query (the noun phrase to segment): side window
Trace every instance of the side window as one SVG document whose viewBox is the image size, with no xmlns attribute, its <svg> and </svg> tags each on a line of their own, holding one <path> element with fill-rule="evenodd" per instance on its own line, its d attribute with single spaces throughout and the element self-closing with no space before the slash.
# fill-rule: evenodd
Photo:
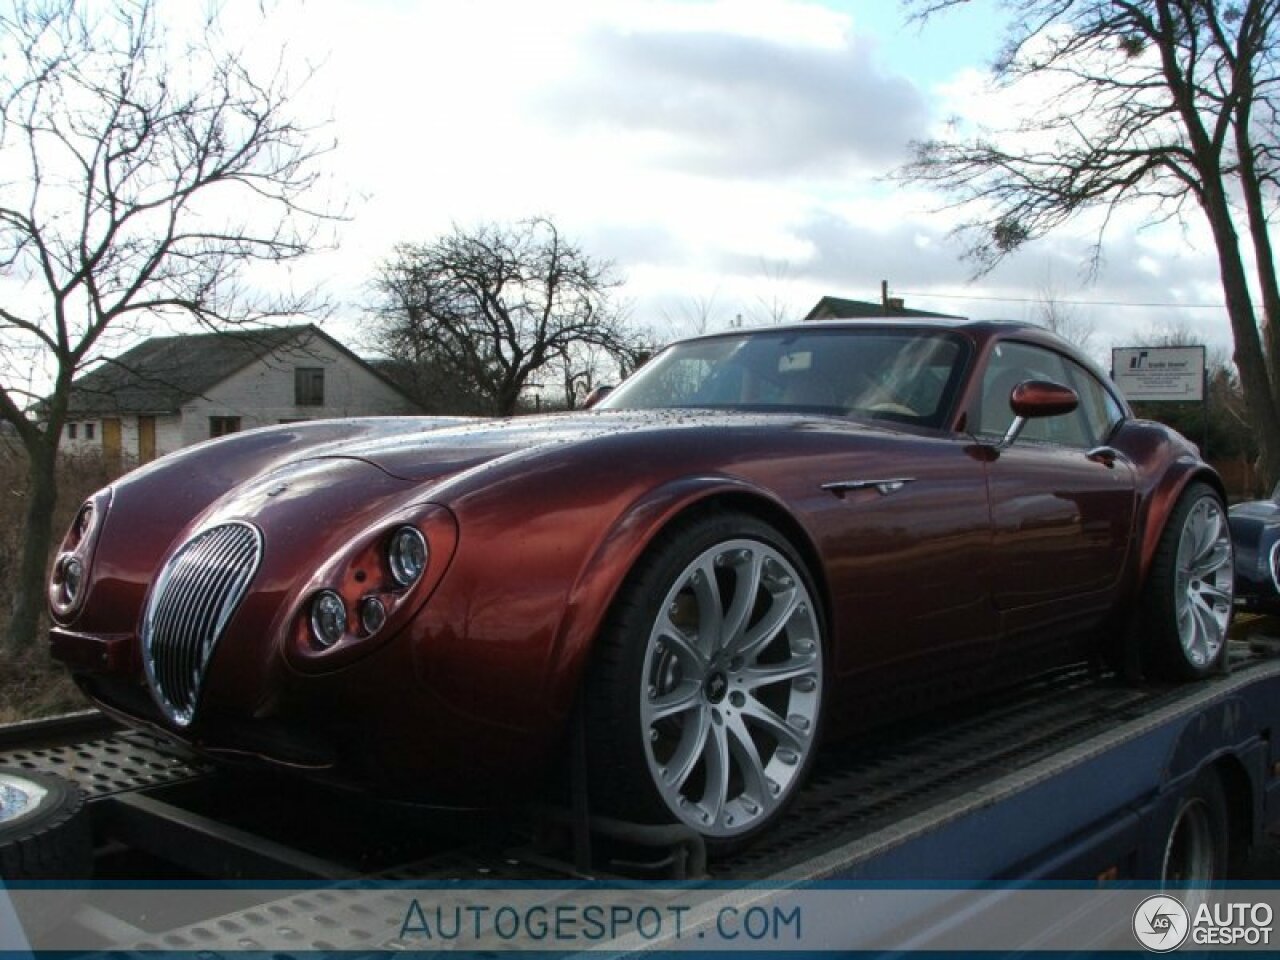
<svg viewBox="0 0 1280 960">
<path fill-rule="evenodd" d="M 1075 389 L 1080 399 L 1080 410 L 1085 419 L 1091 444 L 1103 443 L 1117 423 L 1124 418 L 1122 409 L 1109 391 L 1088 371 L 1069 360 L 1066 365 L 1071 379 L 1068 385 Z"/>
<path fill-rule="evenodd" d="M 977 433 L 986 438 L 999 438 L 1005 434 L 1013 419 L 1009 398 L 1014 387 L 1025 380 L 1045 380 L 1076 388 L 1067 371 L 1068 362 L 1054 352 L 1035 346 L 1013 342 L 996 344 L 991 354 L 983 378 Z M 1088 422 L 1082 408 L 1070 413 L 1055 417 L 1039 418 L 1028 421 L 1020 436 L 1020 442 L 1039 442 L 1086 448 L 1092 446 Z"/>
</svg>

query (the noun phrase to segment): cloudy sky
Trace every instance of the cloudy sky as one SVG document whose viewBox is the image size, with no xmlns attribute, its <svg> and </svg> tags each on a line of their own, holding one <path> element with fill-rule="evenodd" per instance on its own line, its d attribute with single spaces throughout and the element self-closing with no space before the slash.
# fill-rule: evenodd
<svg viewBox="0 0 1280 960">
<path fill-rule="evenodd" d="M 312 116 L 328 119 L 339 148 L 326 159 L 335 193 L 348 199 L 352 219 L 341 227 L 339 250 L 313 258 L 306 271 L 325 278 L 342 305 L 334 332 L 356 331 L 374 267 L 397 242 L 430 240 L 452 226 L 549 214 L 591 254 L 614 260 L 625 277 L 632 318 L 667 335 L 686 332 L 693 317 L 707 313 L 713 326 L 785 313 L 801 317 L 822 294 L 876 300 L 882 278 L 912 306 L 979 317 L 1030 318 L 1048 291 L 1096 331 L 1092 349 L 1101 358 L 1112 344 L 1135 343 L 1155 327 L 1181 326 L 1215 346 L 1229 342 L 1224 310 L 1200 308 L 1221 302 L 1211 247 L 1199 227 L 1152 226 L 1135 210 L 1111 224 L 1101 272 L 1090 278 L 1084 268 L 1093 234 L 1087 226 L 1033 245 L 978 282 L 948 233 L 957 220 L 938 197 L 884 179 L 907 155 L 910 140 L 1014 118 L 1030 98 L 995 96 L 985 85 L 985 68 L 999 47 L 1005 24 L 995 0 L 976 0 L 921 28 L 890 0 L 516 0 L 325 2 L 286 0 L 259 22 L 257 6 L 229 4 L 227 11 L 264 50 L 286 43 L 292 61 L 321 65 L 301 104 Z"/>
</svg>

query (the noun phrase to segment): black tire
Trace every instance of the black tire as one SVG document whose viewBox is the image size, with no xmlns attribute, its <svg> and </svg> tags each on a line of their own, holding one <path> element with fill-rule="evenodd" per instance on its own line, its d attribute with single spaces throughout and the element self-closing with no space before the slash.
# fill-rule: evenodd
<svg viewBox="0 0 1280 960">
<path fill-rule="evenodd" d="M 1219 776 L 1211 768 L 1200 773 L 1180 799 L 1166 833 L 1162 849 L 1159 878 L 1163 889 L 1204 887 L 1227 879 L 1230 861 L 1228 808 L 1225 795 Z"/>
<path fill-rule="evenodd" d="M 1181 495 L 1162 532 L 1142 595 L 1143 671 L 1149 678 L 1176 681 L 1188 681 L 1200 679 L 1220 669 L 1227 652 L 1226 626 L 1222 627 L 1216 650 L 1202 656 L 1194 643 L 1189 651 L 1179 624 L 1179 605 L 1198 581 L 1192 576 L 1187 584 L 1181 583 L 1179 552 L 1184 536 L 1193 536 L 1188 530 L 1207 512 L 1215 516 L 1221 525 L 1222 535 L 1220 547 L 1226 551 L 1225 564 L 1214 576 L 1216 591 L 1226 594 L 1225 613 L 1230 616 L 1233 573 L 1226 507 L 1217 491 L 1205 483 L 1193 482 Z M 1195 613 L 1192 609 L 1190 630 L 1196 630 Z"/>
<path fill-rule="evenodd" d="M 92 867 L 92 843 L 88 810 L 84 793 L 76 784 L 51 774 L 33 772 L 18 768 L 0 767 L 0 858 L 0 877 L 7 881 L 87 879 Z"/>
<path fill-rule="evenodd" d="M 593 805 L 619 817 L 642 822 L 682 822 L 702 835 L 713 853 L 741 848 L 777 823 L 803 782 L 817 750 L 823 718 L 825 631 L 819 597 L 807 567 L 791 543 L 770 525 L 747 513 L 715 510 L 680 519 L 658 536 L 628 576 L 611 609 L 591 660 L 584 691 L 590 788 Z M 707 658 L 704 673 L 680 669 L 685 657 L 665 638 L 656 639 L 660 613 L 674 618 L 684 592 L 676 592 L 695 563 L 713 554 L 727 622 L 732 622 L 739 581 L 741 569 L 758 563 L 758 588 L 744 591 L 753 596 L 752 609 L 740 623 L 741 641 Z M 710 757 L 718 750 L 726 769 L 733 765 L 740 790 L 735 795 L 729 773 L 713 813 L 678 796 L 684 785 L 703 777 L 707 796 L 712 796 Z M 697 705 L 668 720 L 648 720 L 645 713 L 656 701 L 654 674 L 673 679 Z M 659 759 L 660 729 L 673 729 L 672 741 L 687 751 L 690 773 L 678 783 L 657 784 L 665 763 L 676 764 L 674 757 Z M 770 719 L 785 715 L 787 728 L 767 736 L 755 725 L 764 702 L 777 696 L 787 701 Z M 806 656 L 814 660 L 814 674 L 762 685 L 758 678 L 772 665 L 802 671 Z M 774 639 L 757 648 L 747 636 L 765 637 L 765 622 L 784 623 Z M 745 760 L 743 730 L 754 740 L 756 765 Z M 804 730 L 803 741 L 782 742 L 796 731 L 792 721 Z M 690 647 L 703 644 L 700 618 Z M 772 798 L 757 806 L 754 797 L 769 791 Z M 691 746 L 699 734 L 707 750 Z M 709 826 L 697 818 L 715 818 Z"/>
</svg>

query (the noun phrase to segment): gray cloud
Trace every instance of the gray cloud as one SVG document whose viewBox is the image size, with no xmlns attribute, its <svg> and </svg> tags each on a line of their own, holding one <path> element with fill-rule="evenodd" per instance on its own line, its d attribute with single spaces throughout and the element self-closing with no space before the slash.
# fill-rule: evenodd
<svg viewBox="0 0 1280 960">
<path fill-rule="evenodd" d="M 807 260 L 788 262 L 787 268 L 792 278 L 813 281 L 830 288 L 829 293 L 857 298 L 871 297 L 878 292 L 880 281 L 887 278 L 894 286 L 917 288 L 925 286 L 964 284 L 968 276 L 967 267 L 956 257 L 956 248 L 948 244 L 945 232 L 925 225 L 903 221 L 886 228 L 852 221 L 828 212 L 817 212 L 794 228 L 796 237 L 815 251 Z M 741 275 L 752 275 L 759 272 L 760 260 L 748 256 L 728 255 L 718 264 L 723 271 Z"/>
<path fill-rule="evenodd" d="M 1032 242 L 973 286 L 1008 291 L 1010 296 L 1036 297 L 1047 284 L 1068 299 L 1116 300 L 1129 303 L 1200 301 L 1199 284 L 1217 285 L 1216 261 L 1210 251 L 1188 248 L 1178 253 L 1155 256 L 1159 272 L 1153 273 L 1139 265 L 1142 258 L 1154 256 L 1135 234 L 1113 230 L 1106 236 L 1098 275 L 1089 277 L 1087 267 L 1091 251 L 1089 239 L 1063 234 Z M 802 223 L 795 232 L 816 251 L 808 261 L 791 265 L 797 273 L 831 285 L 852 280 L 862 287 L 886 278 L 902 289 L 969 286 L 972 276 L 971 265 L 960 259 L 962 243 L 926 221 L 903 221 L 884 230 L 820 211 Z M 733 259 L 724 261 L 724 268 L 749 273 L 749 264 Z"/>
<path fill-rule="evenodd" d="M 567 83 L 542 97 L 539 105 L 553 120 L 571 129 L 597 128 L 672 135 L 667 162 L 678 168 L 706 174 L 758 177 L 843 170 L 856 163 L 885 167 L 902 160 L 907 142 L 926 133 L 927 111 L 922 93 L 906 78 L 885 74 L 876 64 L 865 41 L 846 38 L 844 45 L 831 50 L 795 47 L 763 39 L 723 34 L 654 32 L 627 33 L 601 29 L 588 36 L 586 65 Z"/>
<path fill-rule="evenodd" d="M 619 223 L 611 221 L 585 225 L 579 237 L 585 250 L 596 256 L 613 261 L 625 272 L 626 268 L 639 265 L 666 266 L 684 263 L 686 259 L 682 240 L 671 230 L 660 225 Z"/>
<path fill-rule="evenodd" d="M 1219 297 L 1216 262 L 1211 251 L 1190 248 L 1154 257 L 1160 270 L 1154 274 L 1140 265 L 1141 258 L 1154 256 L 1137 234 L 1112 230 L 1106 238 L 1103 261 L 1096 277 L 1088 277 L 1089 239 L 1062 233 L 1033 243 L 972 284 L 970 265 L 958 258 L 962 247 L 945 229 L 922 222 L 901 222 L 886 228 L 875 227 L 819 211 L 796 227 L 796 235 L 814 249 L 811 258 L 786 264 L 791 279 L 810 282 L 818 293 L 875 301 L 883 278 L 914 307 L 984 319 L 1032 320 L 1047 289 L 1074 316 L 1097 331 L 1099 351 L 1113 343 L 1145 342 L 1142 338 L 1166 328 L 1180 328 L 1214 346 L 1224 346 L 1231 339 L 1225 310 L 1144 306 L 1152 303 L 1167 304 L 1216 302 Z M 731 254 L 722 258 L 717 266 L 724 273 L 747 277 L 759 276 L 760 260 Z M 1100 305 L 1081 301 L 1114 301 L 1118 306 Z"/>
</svg>

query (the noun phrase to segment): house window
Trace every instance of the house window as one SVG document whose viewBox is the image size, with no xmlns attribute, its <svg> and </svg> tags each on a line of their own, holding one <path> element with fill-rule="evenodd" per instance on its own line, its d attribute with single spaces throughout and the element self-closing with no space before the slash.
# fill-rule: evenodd
<svg viewBox="0 0 1280 960">
<path fill-rule="evenodd" d="M 300 367 L 295 369 L 295 404 L 299 406 L 324 406 L 324 368 L 304 368 Z"/>
<path fill-rule="evenodd" d="M 96 427 L 95 423 L 90 422 L 84 425 L 84 438 L 91 441 L 95 439 Z"/>
<path fill-rule="evenodd" d="M 209 419 L 211 439 L 240 431 L 241 427 L 241 418 L 233 416 L 211 416 Z"/>
<path fill-rule="evenodd" d="M 67 438 L 70 440 L 76 440 L 78 435 L 78 424 L 74 423 L 69 423 L 67 426 Z"/>
</svg>

